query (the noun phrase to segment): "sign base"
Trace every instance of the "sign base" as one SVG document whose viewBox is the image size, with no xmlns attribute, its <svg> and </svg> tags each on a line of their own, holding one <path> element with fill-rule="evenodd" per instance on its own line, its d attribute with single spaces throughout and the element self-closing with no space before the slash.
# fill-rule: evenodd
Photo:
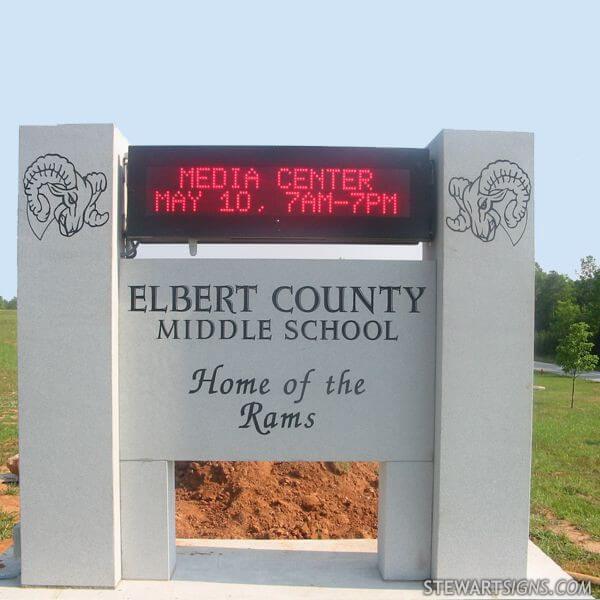
<svg viewBox="0 0 600 600">
<path fill-rule="evenodd" d="M 175 596 L 182 600 L 196 600 L 200 598 L 224 599 L 234 597 L 240 600 L 263 598 L 309 599 L 318 598 L 359 598 L 367 600 L 394 597 L 407 597 L 417 600 L 426 597 L 422 581 L 382 581 L 377 570 L 377 539 L 354 540 L 178 540 L 177 553 L 177 566 L 172 581 L 122 581 L 115 590 L 81 589 L 64 591 L 64 598 L 111 600 L 126 598 L 133 600 L 150 600 Z M 528 555 L 527 574 L 530 579 L 548 579 L 551 588 L 560 579 L 575 587 L 575 582 L 538 548 L 530 542 Z M 0 596 L 7 600 L 24 600 L 32 597 L 32 590 L 18 587 L 18 580 L 0 581 Z M 49 600 L 56 597 L 57 588 L 36 588 L 35 600 Z M 587 596 L 571 594 L 563 597 L 583 599 Z"/>
</svg>

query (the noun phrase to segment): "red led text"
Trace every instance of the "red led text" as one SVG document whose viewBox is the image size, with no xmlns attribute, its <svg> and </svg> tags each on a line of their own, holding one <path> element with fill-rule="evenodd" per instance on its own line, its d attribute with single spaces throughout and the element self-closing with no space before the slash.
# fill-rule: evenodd
<svg viewBox="0 0 600 600">
<path fill-rule="evenodd" d="M 148 168 L 147 209 L 152 214 L 195 215 L 237 215 L 294 216 L 298 215 L 404 217 L 409 217 L 409 184 L 406 172 L 398 169 L 342 168 L 332 167 L 314 168 L 295 166 L 255 166 L 197 166 Z"/>
</svg>

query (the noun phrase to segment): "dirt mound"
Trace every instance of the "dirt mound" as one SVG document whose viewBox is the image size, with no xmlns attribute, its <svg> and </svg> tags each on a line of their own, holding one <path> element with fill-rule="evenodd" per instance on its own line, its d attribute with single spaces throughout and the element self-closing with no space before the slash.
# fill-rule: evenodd
<svg viewBox="0 0 600 600">
<path fill-rule="evenodd" d="M 177 536 L 183 538 L 250 538 L 263 539 L 286 538 L 290 539 L 311 538 L 376 538 L 377 532 L 378 463 L 232 462 L 178 462 L 176 466 L 176 491 L 177 505 L 176 528 Z"/>
</svg>

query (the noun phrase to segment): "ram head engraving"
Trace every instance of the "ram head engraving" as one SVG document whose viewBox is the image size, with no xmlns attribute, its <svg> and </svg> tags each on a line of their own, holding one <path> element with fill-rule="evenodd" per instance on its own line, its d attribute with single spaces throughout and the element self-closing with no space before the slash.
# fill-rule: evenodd
<svg viewBox="0 0 600 600">
<path fill-rule="evenodd" d="M 453 218 L 448 217 L 445 222 L 451 230 L 459 232 L 470 230 L 476 237 L 485 242 L 493 241 L 498 227 L 504 228 L 514 246 L 521 238 L 526 228 L 528 205 L 531 194 L 531 183 L 528 175 L 518 164 L 505 160 L 499 160 L 489 164 L 483 169 L 478 178 L 473 181 L 460 177 L 453 177 L 449 183 L 449 193 L 455 200 L 459 209 L 458 215 Z"/>
<path fill-rule="evenodd" d="M 82 176 L 68 159 L 56 154 L 47 154 L 36 159 L 26 170 L 23 181 L 25 193 L 27 197 L 27 212 L 30 225 L 37 238 L 41 240 L 49 225 L 56 219 L 61 236 L 71 237 L 80 231 L 86 224 L 92 227 L 103 226 L 109 219 L 108 212 L 100 213 L 97 208 L 98 199 L 107 186 L 107 179 L 103 173 L 91 172 Z"/>
</svg>

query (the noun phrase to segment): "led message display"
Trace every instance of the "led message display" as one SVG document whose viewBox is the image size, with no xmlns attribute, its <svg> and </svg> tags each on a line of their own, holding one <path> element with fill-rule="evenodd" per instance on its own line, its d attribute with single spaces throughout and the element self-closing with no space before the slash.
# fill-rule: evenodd
<svg viewBox="0 0 600 600">
<path fill-rule="evenodd" d="M 431 169 L 426 150 L 416 150 L 344 148 L 236 147 L 129 147 L 127 236 L 142 241 L 206 241 L 337 242 L 412 243 L 432 237 Z"/>
</svg>

